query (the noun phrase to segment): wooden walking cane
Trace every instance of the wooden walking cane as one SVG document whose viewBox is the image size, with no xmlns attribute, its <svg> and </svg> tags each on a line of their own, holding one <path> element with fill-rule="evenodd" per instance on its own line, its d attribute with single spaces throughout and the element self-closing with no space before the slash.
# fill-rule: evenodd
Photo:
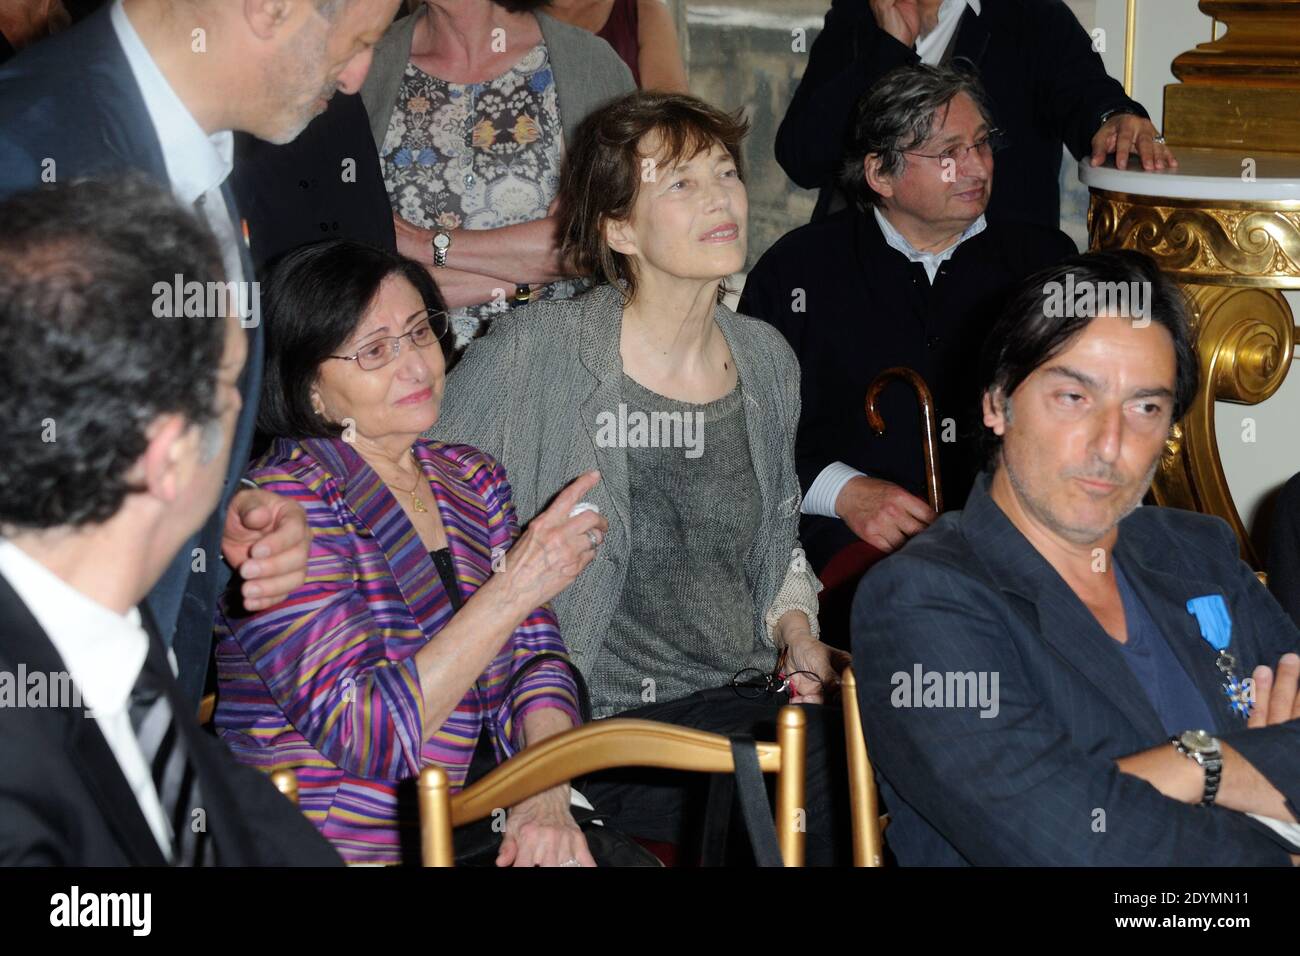
<svg viewBox="0 0 1300 956">
<path fill-rule="evenodd" d="M 937 446 L 936 421 L 932 394 L 921 374 L 910 368 L 898 366 L 882 371 L 871 383 L 867 391 L 865 405 L 868 423 L 878 436 L 885 433 L 885 424 L 876 406 L 881 393 L 891 380 L 899 380 L 910 384 L 916 394 L 921 407 L 923 422 L 923 453 L 929 504 L 936 513 L 943 512 L 942 495 L 939 482 L 939 468 Z"/>
</svg>

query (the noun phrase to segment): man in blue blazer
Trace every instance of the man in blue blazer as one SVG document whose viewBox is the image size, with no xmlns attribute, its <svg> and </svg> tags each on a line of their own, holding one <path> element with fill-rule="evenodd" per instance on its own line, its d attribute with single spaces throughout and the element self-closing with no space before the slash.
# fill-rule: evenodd
<svg viewBox="0 0 1300 956">
<path fill-rule="evenodd" d="M 1170 431 L 1197 393 L 1197 362 L 1182 294 L 1144 255 L 1127 252 L 1077 256 L 1027 279 L 989 337 L 982 364 L 983 412 L 992 461 L 962 511 L 948 513 L 864 577 L 853 611 L 853 646 L 865 732 L 891 818 L 887 842 L 904 865 L 1283 865 L 1300 863 L 1300 655 L 1300 632 L 1238 556 L 1236 536 L 1222 519 L 1169 508 L 1141 507 Z"/>
<path fill-rule="evenodd" d="M 371 50 L 392 18 L 398 0 L 259 0 L 253 3 L 168 0 L 116 0 L 76 26 L 28 48 L 0 69 L 0 198 L 38 185 L 137 170 L 169 185 L 178 199 L 204 219 L 218 240 L 230 288 L 238 292 L 249 357 L 239 384 L 243 403 L 220 504 L 203 527 L 183 546 L 146 600 L 163 639 L 176 653 L 180 686 L 195 706 L 205 685 L 215 604 L 233 569 L 240 574 L 245 605 L 252 611 L 275 603 L 304 580 L 309 534 L 300 506 L 262 491 L 238 487 L 251 447 L 261 382 L 263 345 L 254 272 L 246 233 L 227 179 L 231 169 L 232 130 L 243 130 L 273 142 L 289 142 L 324 108 L 334 91 L 357 92 L 369 67 Z M 154 316 L 142 316 L 142 334 L 166 334 L 166 322 L 181 297 L 164 295 L 155 302 Z"/>
</svg>

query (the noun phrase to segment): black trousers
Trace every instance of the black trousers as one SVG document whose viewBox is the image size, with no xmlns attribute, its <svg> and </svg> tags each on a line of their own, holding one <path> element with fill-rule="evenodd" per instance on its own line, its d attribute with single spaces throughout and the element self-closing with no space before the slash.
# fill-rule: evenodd
<svg viewBox="0 0 1300 956">
<path fill-rule="evenodd" d="M 636 837 L 675 844 L 685 858 L 696 859 L 702 842 L 709 775 L 656 769 L 628 768 L 594 774 L 578 785 L 599 813 L 609 816 L 618 829 Z M 842 712 L 838 706 L 800 705 L 807 718 L 805 822 L 806 826 L 806 863 L 811 866 L 848 865 L 852 862 L 847 769 Z M 729 687 L 701 691 L 676 701 L 651 704 L 614 715 L 619 717 L 655 720 L 724 735 L 749 734 L 757 740 L 775 740 L 777 712 L 788 700 L 786 695 L 768 695 L 756 700 L 743 699 Z M 740 847 L 748 846 L 738 812 L 733 814 L 731 833 L 740 835 Z M 728 855 L 728 863 L 744 860 Z"/>
</svg>

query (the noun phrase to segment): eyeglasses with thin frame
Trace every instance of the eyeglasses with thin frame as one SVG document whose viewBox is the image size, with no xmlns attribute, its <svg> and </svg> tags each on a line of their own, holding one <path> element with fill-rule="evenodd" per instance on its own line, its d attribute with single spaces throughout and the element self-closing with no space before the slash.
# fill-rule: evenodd
<svg viewBox="0 0 1300 956">
<path fill-rule="evenodd" d="M 421 349 L 427 348 L 440 341 L 448 332 L 448 313 L 436 310 L 425 310 L 408 317 L 407 324 L 419 316 L 425 316 L 414 328 L 399 336 L 389 336 L 373 340 L 351 355 L 330 355 L 332 359 L 355 361 L 362 370 L 372 371 L 384 367 L 397 359 L 401 352 L 401 340 L 409 338 L 414 346 Z"/>
<path fill-rule="evenodd" d="M 994 152 L 1000 151 L 1006 144 L 1003 131 L 999 129 L 991 129 L 982 138 L 970 144 L 956 144 L 937 154 L 931 154 L 910 150 L 902 151 L 907 155 L 913 155 L 936 160 L 950 160 L 958 164 L 965 160 L 970 151 L 975 150 L 982 158 L 986 158 Z"/>
</svg>

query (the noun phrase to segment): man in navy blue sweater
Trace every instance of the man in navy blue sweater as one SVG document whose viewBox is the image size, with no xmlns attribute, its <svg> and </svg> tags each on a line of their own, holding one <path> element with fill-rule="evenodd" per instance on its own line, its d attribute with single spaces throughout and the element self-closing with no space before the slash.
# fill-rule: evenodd
<svg viewBox="0 0 1300 956">
<path fill-rule="evenodd" d="M 978 388 L 972 360 L 1010 291 L 1029 273 L 1077 252 L 1071 240 L 1057 229 L 985 218 L 1004 153 L 996 153 L 993 120 L 979 79 L 952 69 L 915 64 L 892 71 L 860 102 L 843 177 L 855 205 L 786 235 L 762 256 L 748 275 L 739 308 L 778 327 L 800 360 L 802 409 L 795 449 L 803 499 L 800 538 L 815 571 L 821 574 L 833 560 L 840 567 L 865 545 L 882 554 L 896 549 L 935 517 L 925 501 L 921 417 L 916 398 L 902 385 L 891 386 L 880 397 L 886 433 L 875 435 L 865 418 L 864 400 L 869 384 L 886 368 L 906 365 L 924 377 L 935 397 L 943 497 L 948 507 L 961 507 L 978 470 Z M 832 591 L 838 573 L 833 568 L 825 585 Z M 823 599 L 823 617 L 837 615 Z"/>
</svg>

